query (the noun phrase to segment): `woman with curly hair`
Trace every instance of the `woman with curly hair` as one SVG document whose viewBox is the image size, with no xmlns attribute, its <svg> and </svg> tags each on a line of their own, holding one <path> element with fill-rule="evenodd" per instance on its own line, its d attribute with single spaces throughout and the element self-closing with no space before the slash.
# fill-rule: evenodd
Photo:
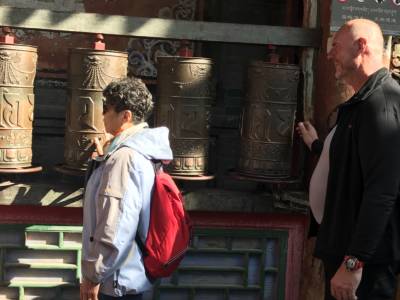
<svg viewBox="0 0 400 300">
<path fill-rule="evenodd" d="M 105 128 L 108 133 L 114 136 L 107 147 L 103 150 L 97 142 L 99 156 L 95 159 L 100 163 L 90 176 L 87 183 L 84 199 L 84 213 L 83 232 L 81 300 L 114 299 L 142 299 L 142 293 L 152 288 L 152 284 L 146 275 L 141 252 L 136 243 L 135 239 L 137 232 L 141 240 L 146 240 L 149 225 L 151 193 L 153 188 L 155 174 L 152 160 L 172 160 L 172 154 L 168 138 L 168 129 L 164 127 L 150 129 L 145 121 L 151 113 L 153 106 L 152 97 L 145 85 L 140 79 L 132 78 L 127 78 L 110 83 L 103 92 L 105 98 L 103 114 Z"/>
</svg>

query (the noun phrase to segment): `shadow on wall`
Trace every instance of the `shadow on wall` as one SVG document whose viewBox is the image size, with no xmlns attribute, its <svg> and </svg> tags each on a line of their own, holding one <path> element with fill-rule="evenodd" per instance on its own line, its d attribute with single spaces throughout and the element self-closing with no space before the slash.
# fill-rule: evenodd
<svg viewBox="0 0 400 300">
<path fill-rule="evenodd" d="M 65 175 L 55 174 L 55 171 L 51 170 L 45 173 L 13 175 L 3 175 L 0 185 L 0 205 L 27 205 L 50 206 L 75 207 L 82 207 L 83 187 L 83 177 L 74 177 Z"/>
</svg>

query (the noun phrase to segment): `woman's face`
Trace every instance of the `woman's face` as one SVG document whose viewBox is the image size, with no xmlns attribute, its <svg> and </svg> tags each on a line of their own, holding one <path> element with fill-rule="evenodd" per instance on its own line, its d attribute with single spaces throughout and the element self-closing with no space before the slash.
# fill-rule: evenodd
<svg viewBox="0 0 400 300">
<path fill-rule="evenodd" d="M 120 132 L 125 121 L 124 119 L 124 115 L 125 111 L 117 112 L 116 112 L 114 107 L 110 105 L 103 105 L 103 120 L 105 127 L 106 132 L 111 134 L 115 136 L 117 134 Z"/>
</svg>

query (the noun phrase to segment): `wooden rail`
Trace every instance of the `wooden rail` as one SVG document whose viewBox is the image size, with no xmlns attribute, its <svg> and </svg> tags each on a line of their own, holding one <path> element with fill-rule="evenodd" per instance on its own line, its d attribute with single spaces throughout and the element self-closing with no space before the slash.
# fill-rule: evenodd
<svg viewBox="0 0 400 300">
<path fill-rule="evenodd" d="M 49 10 L 11 7 L 3 6 L 0 10 L 0 26 L 6 26 L 31 29 L 70 32 L 99 33 L 114 35 L 163 39 L 185 39 L 189 40 L 234 43 L 253 44 L 269 44 L 304 47 L 320 47 L 321 33 L 318 29 L 310 29 L 306 28 L 226 23 L 175 20 L 156 18 L 149 18 L 74 12 L 60 12 Z"/>
</svg>

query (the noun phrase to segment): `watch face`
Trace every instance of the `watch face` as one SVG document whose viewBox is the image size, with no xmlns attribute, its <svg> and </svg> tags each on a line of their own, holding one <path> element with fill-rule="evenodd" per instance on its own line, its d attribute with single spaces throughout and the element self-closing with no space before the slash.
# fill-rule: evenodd
<svg viewBox="0 0 400 300">
<path fill-rule="evenodd" d="M 355 268 L 356 264 L 356 260 L 352 258 L 349 258 L 346 262 L 346 268 L 350 270 L 353 270 Z"/>
</svg>

